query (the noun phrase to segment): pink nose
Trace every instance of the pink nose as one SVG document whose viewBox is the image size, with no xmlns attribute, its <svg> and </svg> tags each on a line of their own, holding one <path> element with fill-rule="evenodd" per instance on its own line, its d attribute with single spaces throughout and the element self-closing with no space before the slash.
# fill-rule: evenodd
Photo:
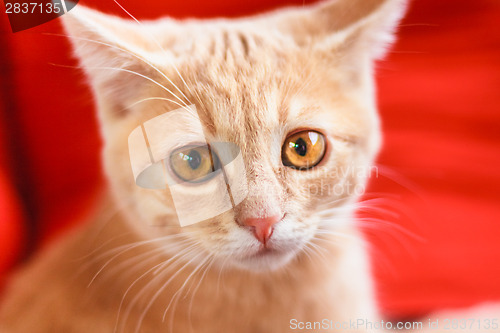
<svg viewBox="0 0 500 333">
<path fill-rule="evenodd" d="M 245 226 L 253 227 L 252 228 L 255 236 L 259 241 L 265 245 L 271 236 L 273 232 L 274 225 L 279 222 L 282 218 L 278 215 L 268 217 L 260 218 L 248 218 L 243 221 Z"/>
</svg>

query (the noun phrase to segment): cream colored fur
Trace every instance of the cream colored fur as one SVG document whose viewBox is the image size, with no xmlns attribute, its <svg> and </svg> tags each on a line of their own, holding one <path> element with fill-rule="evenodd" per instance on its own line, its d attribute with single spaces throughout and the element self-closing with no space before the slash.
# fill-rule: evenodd
<svg viewBox="0 0 500 333">
<path fill-rule="evenodd" d="M 181 21 L 166 19 L 141 23 L 121 19 L 79 6 L 63 17 L 66 30 L 94 91 L 105 145 L 103 155 L 105 173 L 109 181 L 109 190 L 91 221 L 39 255 L 13 278 L 0 313 L 0 333 L 49 332 L 85 333 L 92 332 L 203 332 L 289 332 L 290 320 L 315 321 L 325 318 L 338 321 L 361 318 L 377 319 L 370 272 L 362 240 L 350 218 L 357 196 L 352 189 L 366 183 L 366 177 L 358 173 L 342 177 L 333 170 L 350 168 L 369 168 L 379 148 L 380 137 L 373 82 L 373 61 L 381 56 L 404 9 L 404 0 L 339 0 L 302 8 L 291 8 L 249 18 Z M 127 139 L 132 130 L 149 119 L 185 104 L 196 104 L 208 141 L 233 141 L 241 150 L 246 166 L 249 195 L 237 208 L 194 226 L 178 228 L 170 192 L 143 189 L 135 185 L 130 168 Z M 281 164 L 281 146 L 288 133 L 298 129 L 313 129 L 326 134 L 329 149 L 323 161 L 312 171 L 297 171 Z M 269 244 L 276 252 L 260 255 L 260 243 L 239 222 L 246 218 L 272 215 L 285 214 L 284 219 L 277 224 Z M 331 186 L 343 188 L 341 195 L 330 192 Z M 322 191 L 311 194 L 311 184 Z"/>
</svg>

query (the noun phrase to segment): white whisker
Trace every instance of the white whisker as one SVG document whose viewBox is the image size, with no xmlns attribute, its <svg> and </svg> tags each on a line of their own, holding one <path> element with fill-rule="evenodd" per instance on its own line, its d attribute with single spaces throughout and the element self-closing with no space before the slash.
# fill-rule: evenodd
<svg viewBox="0 0 500 333">
<path fill-rule="evenodd" d="M 187 267 L 196 259 L 201 255 L 204 253 L 202 251 L 198 251 L 198 254 L 190 260 L 188 261 L 179 269 L 172 275 L 170 277 L 156 292 L 147 304 L 144 309 L 138 320 L 135 330 L 135 333 L 138 333 L 142 324 L 143 321 L 146 314 L 153 304 L 154 302 L 165 289 L 174 278 Z M 155 279 L 151 280 L 153 281 L 162 276 L 163 275 L 158 275 Z"/>
<path fill-rule="evenodd" d="M 192 94 L 191 90 L 180 73 L 177 67 L 170 59 L 167 52 L 165 50 L 158 41 L 153 35 L 150 35 L 151 39 L 159 48 L 163 53 L 168 61 L 169 59 L 170 64 L 174 69 L 183 83 Z M 142 27 L 143 27 L 142 23 L 129 12 L 116 0 L 113 1 L 130 17 L 137 23 Z M 170 83 L 185 97 L 185 96 L 182 92 L 173 82 L 169 80 Z M 187 97 L 185 98 L 191 103 Z"/>
<path fill-rule="evenodd" d="M 171 235 L 157 238 L 143 241 L 137 242 L 130 244 L 124 245 L 112 250 L 114 252 L 118 249 L 125 247 L 126 248 L 122 251 L 112 256 L 97 272 L 94 276 L 89 283 L 87 287 L 91 287 L 90 286 L 97 277 L 112 261 L 121 255 L 140 246 L 153 243 L 155 242 L 162 241 L 173 238 L 182 236 L 183 235 L 179 235 L 175 234 L 177 235 Z"/>
<path fill-rule="evenodd" d="M 210 258 L 206 257 L 198 264 L 188 276 L 185 280 L 181 286 L 174 294 L 171 298 L 171 299 L 168 305 L 164 311 L 162 318 L 163 323 L 164 322 L 168 311 L 173 302 L 177 303 L 179 297 L 187 284 L 194 275 Z M 172 312 L 173 314 L 175 311 L 175 307 Z"/>
<path fill-rule="evenodd" d="M 135 102 L 132 104 L 126 107 L 126 108 L 130 108 L 135 106 L 136 105 L 146 101 L 153 100 L 161 100 L 170 102 L 175 104 L 181 107 L 181 108 L 184 107 L 184 106 L 173 100 L 168 98 L 158 97 L 148 97 L 150 98 L 145 98 Z"/>
<path fill-rule="evenodd" d="M 125 308 L 124 318 L 122 322 L 124 326 L 128 319 L 133 308 L 140 298 L 149 288 L 169 274 L 174 267 L 192 253 L 198 252 L 196 248 L 190 248 L 189 250 L 185 249 L 180 256 L 178 256 L 175 260 L 171 261 L 169 266 L 160 274 L 151 279 L 134 297 L 129 303 L 126 309 Z M 180 271 L 177 271 L 175 275 Z M 168 280 L 169 282 L 172 278 Z"/>
<path fill-rule="evenodd" d="M 216 259 L 216 257 L 214 256 L 212 256 L 210 261 L 209 261 L 207 266 L 206 266 L 202 275 L 197 285 L 191 294 L 191 298 L 190 303 L 188 309 L 188 317 L 191 318 L 192 306 L 193 305 L 195 296 L 207 272 L 209 271 Z M 189 288 L 188 292 L 188 294 L 190 290 Z M 192 321 L 190 320 L 189 320 L 190 322 Z"/>
<path fill-rule="evenodd" d="M 142 279 L 149 273 L 155 269 L 160 266 L 165 266 L 165 263 L 171 263 L 171 262 L 176 260 L 178 257 L 188 253 L 197 245 L 193 245 L 189 247 L 182 250 L 176 255 L 168 259 L 168 260 L 155 265 L 146 271 L 133 281 L 126 290 L 123 295 L 118 309 L 117 315 L 117 319 L 114 332 L 117 330 L 119 322 L 120 314 L 123 307 L 124 302 L 128 294 L 133 287 Z M 159 250 L 164 251 L 164 248 L 159 248 Z"/>
<path fill-rule="evenodd" d="M 128 54 L 142 61 L 146 64 L 152 68 L 162 76 L 179 91 L 186 100 L 191 104 L 193 104 L 178 87 L 170 80 L 167 75 L 152 63 L 146 59 L 126 49 L 120 47 L 116 45 L 111 44 L 100 41 L 79 37 L 61 34 L 54 34 L 46 33 L 49 35 L 65 37 L 72 39 L 76 39 L 84 41 L 90 42 L 107 46 L 110 48 L 116 49 Z M 175 97 L 186 106 L 188 106 L 188 104 L 169 89 L 165 88 L 167 91 Z"/>
</svg>

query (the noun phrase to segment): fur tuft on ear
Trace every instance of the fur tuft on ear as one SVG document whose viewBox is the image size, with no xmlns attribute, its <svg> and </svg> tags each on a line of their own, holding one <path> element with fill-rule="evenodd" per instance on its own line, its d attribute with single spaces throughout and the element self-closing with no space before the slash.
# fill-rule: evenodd
<svg viewBox="0 0 500 333">
<path fill-rule="evenodd" d="M 150 30 L 152 25 L 147 23 L 140 25 L 136 22 L 109 15 L 79 5 L 62 17 L 63 25 L 72 44 L 75 54 L 90 80 L 91 85 L 99 102 L 106 100 L 106 109 L 112 108 L 115 113 L 122 110 L 126 102 L 136 97 L 142 87 L 152 82 L 145 77 L 155 77 L 154 61 L 159 58 L 161 48 L 155 42 Z M 164 51 L 161 55 L 165 58 Z"/>
<path fill-rule="evenodd" d="M 308 44 L 312 43 L 316 46 L 323 48 L 340 48 L 345 50 L 349 48 L 355 48 L 357 53 L 361 52 L 370 59 L 379 59 L 384 56 L 388 47 L 394 40 L 394 31 L 399 21 L 404 14 L 407 6 L 407 0 L 333 0 L 319 3 L 306 11 L 300 8 L 292 9 L 282 15 L 279 21 L 280 27 L 293 35 L 299 44 Z"/>
<path fill-rule="evenodd" d="M 332 70 L 332 75 L 336 75 L 346 88 L 352 87 L 373 90 L 372 71 L 374 60 L 381 59 L 386 53 L 388 48 L 395 39 L 394 32 L 407 7 L 408 0 L 332 0 L 319 3 L 306 9 L 302 8 L 292 8 L 277 14 L 274 19 L 278 25 L 278 29 L 292 37 L 299 46 L 323 60 L 329 65 L 324 70 Z"/>
</svg>

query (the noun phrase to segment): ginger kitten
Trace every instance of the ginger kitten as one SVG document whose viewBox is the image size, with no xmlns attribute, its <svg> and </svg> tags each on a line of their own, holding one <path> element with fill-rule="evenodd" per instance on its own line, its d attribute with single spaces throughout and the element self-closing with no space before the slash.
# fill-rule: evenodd
<svg viewBox="0 0 500 333">
<path fill-rule="evenodd" d="M 63 17 L 63 23 L 94 92 L 105 145 L 103 155 L 109 190 L 90 222 L 41 254 L 14 278 L 0 313 L 1 333 L 38 332 L 289 332 L 292 319 L 299 321 L 377 319 L 370 270 L 361 238 L 350 217 L 368 175 L 348 170 L 369 170 L 380 145 L 380 133 L 374 93 L 373 62 L 382 56 L 406 4 L 404 0 L 340 0 L 324 2 L 308 7 L 283 9 L 263 15 L 238 19 L 184 20 L 164 19 L 140 23 L 111 16 L 79 6 Z M 200 125 L 207 144 L 186 140 L 166 152 L 163 172 L 178 180 L 174 187 L 171 183 L 163 189 L 150 189 L 138 186 L 132 169 L 129 136 L 149 120 L 193 105 L 198 117 L 187 117 L 171 130 L 189 132 Z M 182 228 L 176 194 L 193 199 L 183 202 L 184 215 L 208 214 L 216 197 L 227 189 L 214 179 L 231 179 L 231 172 L 244 176 L 245 195 L 231 199 L 233 208 Z M 233 145 L 241 158 L 239 167 L 231 171 L 216 147 L 220 142 Z"/>
</svg>

